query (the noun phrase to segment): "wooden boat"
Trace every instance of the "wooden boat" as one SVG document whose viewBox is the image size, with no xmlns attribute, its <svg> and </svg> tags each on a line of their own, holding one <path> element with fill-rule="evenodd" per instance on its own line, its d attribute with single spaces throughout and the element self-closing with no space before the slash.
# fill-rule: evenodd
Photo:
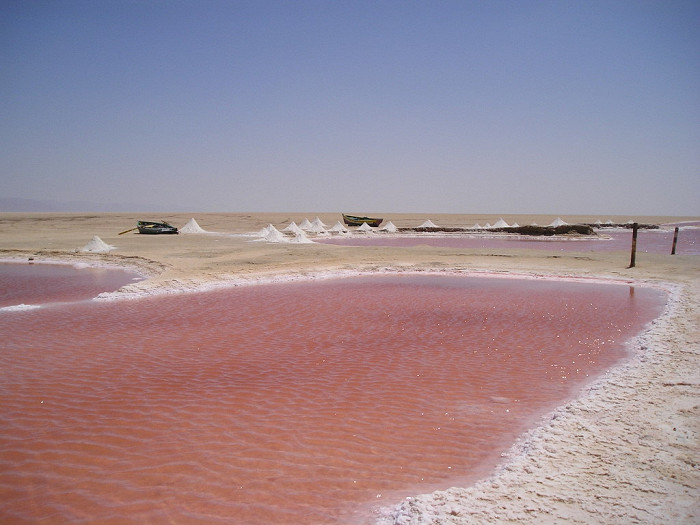
<svg viewBox="0 0 700 525">
<path fill-rule="evenodd" d="M 178 229 L 166 222 L 137 221 L 137 226 L 139 233 L 144 234 L 179 234 Z"/>
<path fill-rule="evenodd" d="M 382 222 L 384 218 L 377 218 L 356 216 L 350 215 L 342 214 L 343 218 L 345 224 L 349 226 L 360 226 L 365 223 L 372 227 L 378 227 Z"/>
</svg>

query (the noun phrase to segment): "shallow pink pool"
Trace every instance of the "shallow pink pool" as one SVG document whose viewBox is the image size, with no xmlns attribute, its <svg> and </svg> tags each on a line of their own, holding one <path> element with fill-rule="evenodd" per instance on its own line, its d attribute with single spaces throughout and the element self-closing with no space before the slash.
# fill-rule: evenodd
<svg viewBox="0 0 700 525">
<path fill-rule="evenodd" d="M 587 239 L 558 240 L 545 237 L 518 237 L 474 235 L 470 236 L 447 234 L 439 236 L 427 234 L 403 234 L 395 236 L 379 232 L 372 234 L 358 234 L 346 237 L 331 237 L 315 240 L 320 243 L 353 246 L 383 246 L 412 247 L 421 245 L 461 249 L 536 249 L 540 250 L 578 252 L 603 251 L 631 251 L 632 231 L 627 231 L 601 232 L 610 239 L 601 239 L 594 237 Z M 638 230 L 637 253 L 671 253 L 673 241 L 673 230 Z M 700 228 L 680 230 L 676 251 L 676 255 L 700 255 Z"/>
<path fill-rule="evenodd" d="M 362 521 L 374 505 L 392 503 L 404 496 L 473 481 L 493 468 L 503 450 L 540 415 L 566 399 L 592 377 L 626 357 L 624 342 L 662 311 L 666 295 L 654 289 L 618 285 L 424 275 L 420 276 L 380 276 L 278 285 L 261 285 L 207 293 L 118 302 L 81 302 L 26 311 L 0 312 L 1 351 L 0 522 L 276 523 L 326 523 Z"/>
<path fill-rule="evenodd" d="M 144 279 L 133 272 L 96 267 L 80 268 L 65 264 L 0 263 L 0 308 L 18 305 L 37 305 L 55 302 L 67 302 L 95 298 L 99 293 L 114 291 L 127 284 Z"/>
</svg>

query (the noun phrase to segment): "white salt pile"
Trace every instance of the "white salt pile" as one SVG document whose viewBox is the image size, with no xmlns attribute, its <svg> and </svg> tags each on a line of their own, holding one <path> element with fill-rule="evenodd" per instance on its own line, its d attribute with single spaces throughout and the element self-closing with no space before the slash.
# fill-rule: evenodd
<svg viewBox="0 0 700 525">
<path fill-rule="evenodd" d="M 296 233 L 294 238 L 287 241 L 287 242 L 291 243 L 300 244 L 305 244 L 314 243 L 314 241 L 308 238 L 306 234 L 302 231 L 301 231 L 297 233 Z"/>
<path fill-rule="evenodd" d="M 207 233 L 206 230 L 202 229 L 195 219 L 191 218 L 186 225 L 178 230 L 182 233 L 191 234 L 203 233 Z"/>
<path fill-rule="evenodd" d="M 281 242 L 288 242 L 283 233 L 276 229 L 274 225 L 270 224 L 266 228 L 268 232 L 261 236 L 265 241 L 278 243 Z"/>
<path fill-rule="evenodd" d="M 395 233 L 398 230 L 396 226 L 390 221 L 389 221 L 381 228 L 379 229 L 382 231 L 386 231 L 391 233 Z"/>
<path fill-rule="evenodd" d="M 364 221 L 360 227 L 358 227 L 357 231 L 364 232 L 372 232 L 372 228 L 365 222 Z"/>
<path fill-rule="evenodd" d="M 302 229 L 293 221 L 281 231 L 285 232 L 289 232 L 295 234 L 302 234 L 304 233 Z"/>
<path fill-rule="evenodd" d="M 419 226 L 419 228 L 437 228 L 437 224 L 436 226 L 432 221 L 428 219 L 424 223 Z"/>
<path fill-rule="evenodd" d="M 508 223 L 503 220 L 503 218 L 499 218 L 499 220 L 492 226 L 495 228 L 505 228 L 509 227 Z"/>
<path fill-rule="evenodd" d="M 347 233 L 348 231 L 342 223 L 338 220 L 334 226 L 329 229 L 330 232 L 335 233 Z"/>
<path fill-rule="evenodd" d="M 475 223 L 474 226 L 471 227 L 471 229 L 476 230 L 481 230 L 482 228 L 481 224 Z"/>
<path fill-rule="evenodd" d="M 308 218 L 305 218 L 301 223 L 299 226 L 302 230 L 306 231 L 310 231 L 312 229 L 312 225 Z"/>
<path fill-rule="evenodd" d="M 489 229 L 493 227 L 488 222 L 484 225 L 483 229 Z"/>
<path fill-rule="evenodd" d="M 319 225 L 324 228 L 327 228 L 328 226 L 322 222 L 318 216 L 316 216 L 314 220 L 313 219 L 312 224 L 317 225 Z"/>
<path fill-rule="evenodd" d="M 90 242 L 87 243 L 84 247 L 79 250 L 80 252 L 101 253 L 106 253 L 116 248 L 117 247 L 106 244 L 99 236 L 95 235 Z"/>
<path fill-rule="evenodd" d="M 511 227 L 514 228 L 518 228 L 519 226 L 520 225 L 516 222 L 512 224 Z"/>
<path fill-rule="evenodd" d="M 559 217 L 558 217 L 548 226 L 552 227 L 556 227 L 566 225 L 568 224 Z"/>
<path fill-rule="evenodd" d="M 311 226 L 308 231 L 318 234 L 326 234 L 327 232 L 325 228 L 325 226 L 320 220 L 317 216 L 311 224 Z"/>
</svg>

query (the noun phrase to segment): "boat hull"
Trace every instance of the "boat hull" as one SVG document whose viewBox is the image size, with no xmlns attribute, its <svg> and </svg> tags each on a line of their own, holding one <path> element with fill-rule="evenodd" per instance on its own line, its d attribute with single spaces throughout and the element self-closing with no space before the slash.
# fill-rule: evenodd
<svg viewBox="0 0 700 525">
<path fill-rule="evenodd" d="M 179 233 L 177 228 L 169 224 L 164 222 L 162 223 L 146 221 L 138 221 L 137 226 L 139 233 L 142 234 L 154 235 L 161 234 L 177 234 Z"/>
<path fill-rule="evenodd" d="M 349 226 L 360 226 L 364 223 L 366 223 L 371 227 L 378 227 L 382 222 L 384 218 L 378 218 L 355 216 L 342 214 L 344 223 Z"/>
</svg>

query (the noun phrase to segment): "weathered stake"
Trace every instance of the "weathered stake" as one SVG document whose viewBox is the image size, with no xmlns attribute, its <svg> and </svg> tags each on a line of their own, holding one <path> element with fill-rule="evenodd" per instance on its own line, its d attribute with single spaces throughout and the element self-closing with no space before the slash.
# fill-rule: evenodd
<svg viewBox="0 0 700 525">
<path fill-rule="evenodd" d="M 671 255 L 675 255 L 676 253 L 677 240 L 679 231 L 679 227 L 675 227 Z"/>
<path fill-rule="evenodd" d="M 633 225 L 633 232 L 631 252 L 631 259 L 629 268 L 635 267 L 636 251 L 637 237 L 638 227 L 638 223 L 634 222 Z"/>
</svg>

